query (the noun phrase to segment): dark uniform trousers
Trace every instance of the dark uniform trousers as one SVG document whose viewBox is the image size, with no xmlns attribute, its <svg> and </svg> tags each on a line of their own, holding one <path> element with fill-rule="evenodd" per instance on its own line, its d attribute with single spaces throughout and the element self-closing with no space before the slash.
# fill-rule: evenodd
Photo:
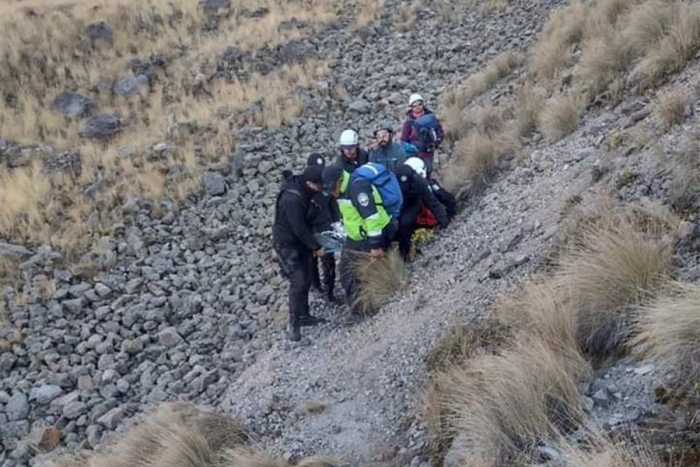
<svg viewBox="0 0 700 467">
<path fill-rule="evenodd" d="M 336 278 L 336 263 L 334 253 L 328 253 L 321 258 L 321 267 L 323 271 L 323 285 L 327 294 L 332 294 Z M 314 287 L 321 289 L 321 279 L 319 271 L 318 258 L 314 257 L 312 259 L 313 264 L 312 269 L 312 283 Z"/>
<path fill-rule="evenodd" d="M 308 249 L 304 247 L 283 245 L 275 244 L 274 248 L 279 258 L 281 274 L 285 279 L 289 280 L 289 292 L 290 322 L 293 324 L 298 324 L 301 318 L 309 315 L 309 308 L 308 297 L 312 279 L 312 252 Z"/>
</svg>

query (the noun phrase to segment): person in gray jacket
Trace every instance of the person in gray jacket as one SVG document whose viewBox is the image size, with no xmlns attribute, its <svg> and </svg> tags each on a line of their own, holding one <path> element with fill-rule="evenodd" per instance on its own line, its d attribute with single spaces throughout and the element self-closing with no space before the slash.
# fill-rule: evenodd
<svg viewBox="0 0 700 467">
<path fill-rule="evenodd" d="M 398 144 L 393 141 L 394 132 L 390 122 L 382 121 L 376 128 L 374 134 L 376 142 L 372 150 L 369 155 L 369 161 L 383 165 L 393 173 L 406 161 L 407 157 L 402 145 Z"/>
</svg>

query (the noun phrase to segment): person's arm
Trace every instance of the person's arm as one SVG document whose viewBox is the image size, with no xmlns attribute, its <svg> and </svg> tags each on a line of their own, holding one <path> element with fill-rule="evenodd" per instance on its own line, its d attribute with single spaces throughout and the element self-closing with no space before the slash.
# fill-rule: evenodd
<svg viewBox="0 0 700 467">
<path fill-rule="evenodd" d="M 436 116 L 437 126 L 436 132 L 438 141 L 437 140 L 437 145 L 438 147 L 443 140 L 445 135 L 444 132 L 442 125 L 439 119 L 438 120 Z"/>
<path fill-rule="evenodd" d="M 352 184 L 350 191 L 350 199 L 364 221 L 364 229 L 369 241 L 371 250 L 381 249 L 383 245 L 382 236 L 384 225 L 382 225 L 379 213 L 376 205 L 374 201 L 373 188 L 369 181 L 359 180 Z"/>
<path fill-rule="evenodd" d="M 411 142 L 410 135 L 411 137 L 412 124 L 411 120 L 406 120 L 403 125 L 402 129 L 401 138 L 401 142 L 406 142 L 410 143 Z"/>
<path fill-rule="evenodd" d="M 449 223 L 445 208 L 436 197 L 431 188 L 427 180 L 420 176 L 416 175 L 414 179 L 417 184 L 420 188 L 421 194 L 421 199 L 427 206 L 433 214 L 441 227 L 445 228 Z"/>
<path fill-rule="evenodd" d="M 281 205 L 282 211 L 286 217 L 294 235 L 297 239 L 308 248 L 312 250 L 318 250 L 320 246 L 313 236 L 306 221 L 307 214 L 303 201 L 294 194 L 286 194 L 287 199 Z"/>
</svg>

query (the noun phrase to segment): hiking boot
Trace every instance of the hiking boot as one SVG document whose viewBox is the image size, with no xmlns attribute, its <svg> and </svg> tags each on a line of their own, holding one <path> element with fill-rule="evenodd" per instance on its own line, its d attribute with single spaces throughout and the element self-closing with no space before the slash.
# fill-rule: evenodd
<svg viewBox="0 0 700 467">
<path fill-rule="evenodd" d="M 307 316 L 302 316 L 299 321 L 300 321 L 300 326 L 309 327 L 314 326 L 325 323 L 328 321 L 323 318 L 317 317 L 310 315 L 305 315 Z"/>
<path fill-rule="evenodd" d="M 299 327 L 295 326 L 290 326 L 289 330 L 287 332 L 287 336 L 290 341 L 296 342 L 300 341 L 301 337 L 300 331 Z"/>
</svg>

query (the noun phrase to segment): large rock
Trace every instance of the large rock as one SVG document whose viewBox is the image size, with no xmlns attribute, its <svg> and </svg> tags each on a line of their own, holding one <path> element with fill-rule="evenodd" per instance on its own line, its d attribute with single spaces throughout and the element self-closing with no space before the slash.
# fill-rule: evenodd
<svg viewBox="0 0 700 467">
<path fill-rule="evenodd" d="M 125 411 L 124 407 L 115 407 L 107 412 L 107 413 L 98 419 L 97 421 L 108 429 L 113 430 L 117 428 L 119 424 L 124 419 L 124 415 Z"/>
<path fill-rule="evenodd" d="M 72 119 L 79 119 L 89 117 L 92 113 L 94 109 L 94 103 L 90 98 L 71 91 L 65 91 L 56 97 L 52 104 L 52 109 L 61 112 L 66 117 Z"/>
<path fill-rule="evenodd" d="M 123 79 L 115 84 L 113 90 L 115 94 L 122 96 L 129 96 L 143 92 L 145 93 L 149 91 L 149 80 L 146 75 L 140 74 L 142 75 L 132 76 Z"/>
<path fill-rule="evenodd" d="M 38 403 L 43 405 L 48 404 L 62 394 L 63 392 L 62 388 L 58 386 L 54 385 L 42 385 L 44 386 L 36 387 L 31 389 L 30 394 L 29 400 L 34 401 Z"/>
<path fill-rule="evenodd" d="M 230 0 L 204 0 L 199 2 L 199 8 L 208 13 L 212 13 L 225 12 L 231 9 L 231 5 Z"/>
<path fill-rule="evenodd" d="M 224 177 L 220 173 L 208 171 L 203 173 L 202 178 L 205 190 L 206 193 L 211 196 L 218 196 L 224 194 L 226 191 L 226 185 Z"/>
<path fill-rule="evenodd" d="M 93 45 L 100 43 L 112 45 L 114 40 L 113 33 L 111 29 L 105 22 L 101 21 L 101 22 L 94 23 L 87 26 L 85 32 L 85 38 Z"/>
<path fill-rule="evenodd" d="M 158 342 L 167 348 L 171 348 L 176 346 L 184 340 L 177 331 L 176 329 L 171 327 L 163 330 L 158 334 Z"/>
<path fill-rule="evenodd" d="M 17 421 L 26 419 L 29 414 L 30 408 L 27 397 L 24 393 L 17 391 L 10 399 L 6 406 L 6 414 L 10 421 Z"/>
<path fill-rule="evenodd" d="M 92 117 L 82 124 L 79 130 L 79 135 L 84 138 L 99 140 L 106 140 L 112 138 L 120 132 L 122 127 L 122 122 L 116 115 L 110 114 L 101 114 Z"/>
<path fill-rule="evenodd" d="M 3 242 L 0 241 L 0 257 L 11 260 L 20 260 L 25 259 L 31 256 L 31 252 L 27 249 L 21 246 Z"/>
<path fill-rule="evenodd" d="M 70 420 L 78 419 L 81 415 L 88 413 L 88 407 L 85 403 L 78 401 L 74 401 L 67 404 L 63 407 L 63 416 Z"/>
<path fill-rule="evenodd" d="M 372 104 L 364 99 L 359 99 L 352 102 L 349 106 L 349 110 L 361 114 L 369 114 L 372 110 Z"/>
</svg>

